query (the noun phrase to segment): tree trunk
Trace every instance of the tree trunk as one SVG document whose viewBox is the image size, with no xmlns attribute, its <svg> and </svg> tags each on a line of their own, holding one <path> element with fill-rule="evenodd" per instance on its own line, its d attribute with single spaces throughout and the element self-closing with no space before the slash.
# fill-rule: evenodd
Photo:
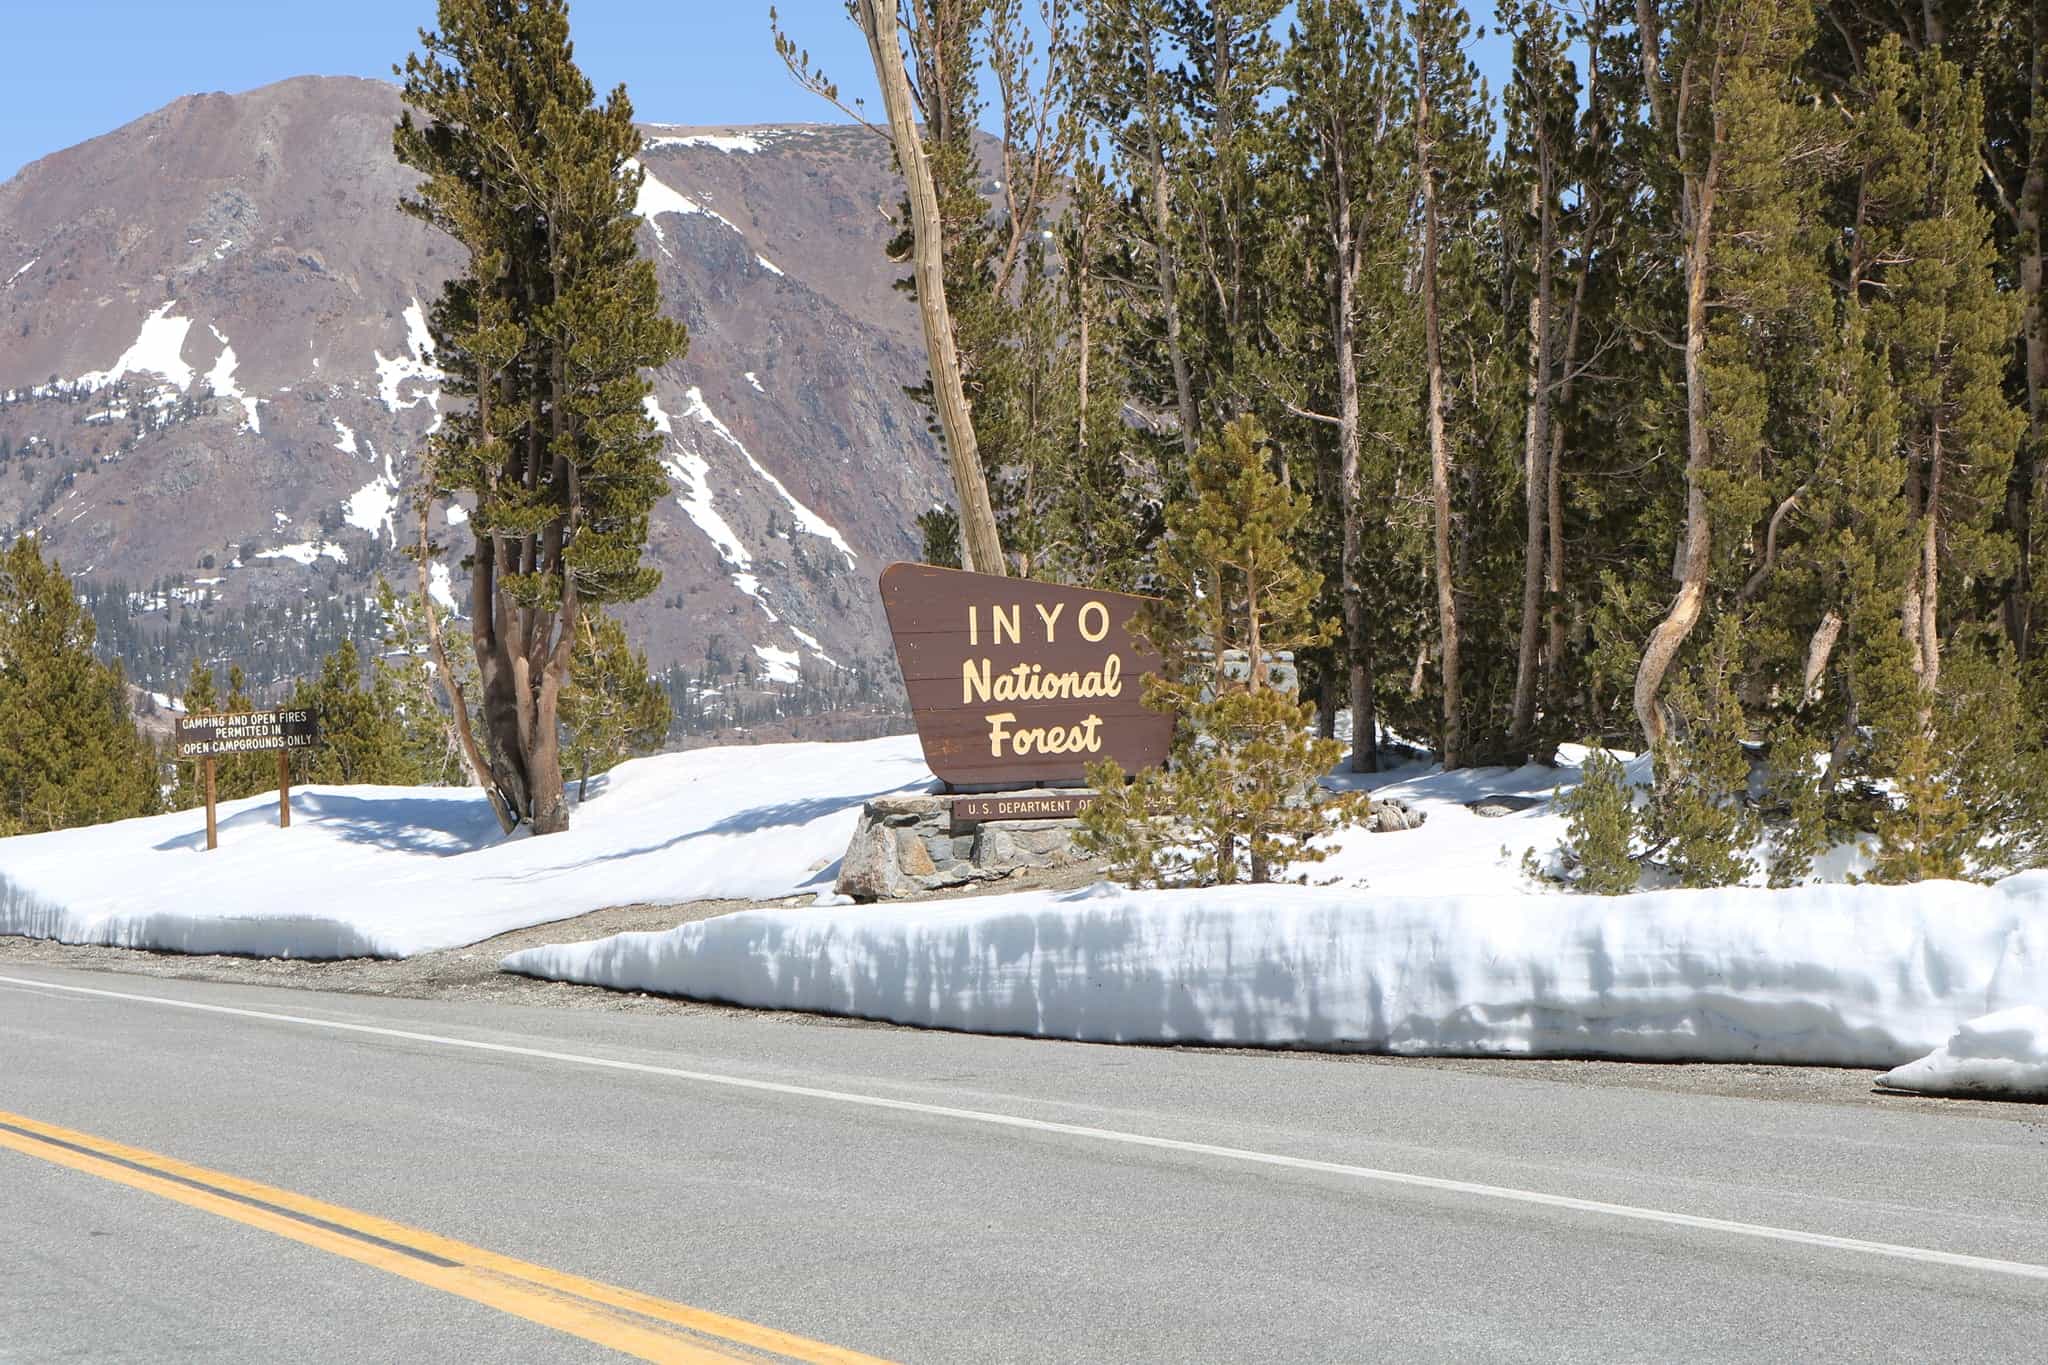
<svg viewBox="0 0 2048 1365">
<path fill-rule="evenodd" d="M 1156 283 L 1165 320 L 1167 347 L 1176 389 L 1176 401 L 1184 455 L 1191 461 L 1200 443 L 1197 416 L 1178 303 L 1178 274 L 1170 227 L 1171 209 L 1170 187 L 1157 106 L 1155 57 L 1148 43 L 1146 47 L 1147 81 L 1147 112 L 1152 178 L 1150 193 Z"/>
<path fill-rule="evenodd" d="M 2012 206 L 2024 315 L 2022 347 L 2029 421 L 2026 442 L 2017 457 L 2007 490 L 2007 521 L 2017 544 L 2017 565 L 2005 605 L 2005 626 L 2023 664 L 2032 654 L 2034 511 L 2041 465 L 2048 453 L 2048 316 L 2044 316 L 2043 292 L 2048 286 L 2043 270 L 2044 232 L 2044 200 L 2048 200 L 2048 3 L 2037 0 L 2033 6 L 2033 37 L 2029 84 L 2032 116 L 2027 170 L 2017 200 Z"/>
<path fill-rule="evenodd" d="M 1463 765 L 1459 657 L 1460 646 L 1451 554 L 1450 462 L 1444 420 L 1444 385 L 1438 293 L 1438 218 L 1436 190 L 1431 159 L 1432 141 L 1429 91 L 1430 61 L 1425 37 L 1416 33 L 1417 73 L 1416 155 L 1423 200 L 1423 258 L 1421 283 L 1428 385 L 1428 423 L 1434 507 L 1434 544 L 1435 574 L 1440 627 L 1440 675 L 1443 691 L 1441 761 L 1446 770 Z"/>
<path fill-rule="evenodd" d="M 911 206 L 915 284 L 937 411 L 953 474 L 959 510 L 962 556 L 969 571 L 1001 576 L 1007 572 L 966 397 L 945 288 L 942 231 L 935 184 L 915 118 L 909 81 L 899 44 L 893 5 L 885 16 L 879 0 L 856 0 L 857 14 L 869 44 Z"/>
<path fill-rule="evenodd" d="M 1337 208 L 1335 237 L 1338 282 L 1336 356 L 1339 383 L 1340 505 L 1342 520 L 1341 597 L 1344 628 L 1343 660 L 1353 724 L 1349 766 L 1352 773 L 1378 770 L 1378 752 L 1372 676 L 1368 666 L 1362 586 L 1358 578 L 1364 522 L 1360 483 L 1361 473 L 1360 401 L 1356 368 L 1356 292 L 1358 271 L 1356 234 L 1349 193 L 1349 178 L 1339 149 L 1333 156 Z"/>
<path fill-rule="evenodd" d="M 1549 470 L 1552 387 L 1552 310 L 1554 234 L 1549 139 L 1542 120 L 1537 120 L 1538 181 L 1535 189 L 1539 255 L 1535 288 L 1530 301 L 1530 353 L 1529 406 L 1525 428 L 1525 531 L 1523 596 L 1513 714 L 1508 738 L 1510 745 L 1525 753 L 1535 718 L 1546 555 L 1550 533 L 1551 478 Z"/>
<path fill-rule="evenodd" d="M 1665 618 L 1652 630 L 1636 675 L 1633 700 L 1637 721 L 1652 752 L 1666 738 L 1667 726 L 1661 703 L 1661 688 L 1673 660 L 1703 613 L 1711 564 L 1711 532 L 1706 486 L 1711 460 L 1705 368 L 1709 251 L 1720 158 L 1718 129 L 1705 171 L 1686 174 L 1682 194 L 1687 218 L 1684 263 L 1687 302 L 1684 371 L 1686 389 L 1687 507 L 1685 533 L 1679 567 L 1679 590 Z"/>
</svg>

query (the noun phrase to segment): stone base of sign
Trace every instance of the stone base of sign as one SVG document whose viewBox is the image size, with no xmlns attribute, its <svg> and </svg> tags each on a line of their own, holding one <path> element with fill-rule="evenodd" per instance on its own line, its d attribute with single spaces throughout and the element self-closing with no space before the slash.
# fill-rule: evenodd
<svg viewBox="0 0 2048 1365">
<path fill-rule="evenodd" d="M 921 794 L 887 796 L 866 803 L 834 890 L 859 902 L 890 900 L 1004 879 L 1022 871 L 1067 868 L 1090 862 L 1074 844 L 1079 821 L 1072 818 L 993 820 L 971 824 L 956 817 L 955 805 L 968 799 L 956 795 Z M 1400 799 L 1372 800 L 1361 826 L 1374 834 L 1420 828 L 1426 815 Z M 1091 791 L 1035 791 L 975 797 L 998 806 L 1005 798 L 1091 797 Z"/>
<path fill-rule="evenodd" d="M 956 824 L 953 807 L 962 798 L 950 795 L 922 794 L 883 797 L 866 803 L 834 890 L 862 902 L 893 899 L 1002 879 L 1022 871 L 1064 868 L 1088 862 L 1073 843 L 1079 822 L 1071 818 L 985 821 L 965 827 Z M 1028 798 L 1045 794 L 1026 792 L 1013 794 Z M 1062 792 L 1062 796 L 1090 794 Z"/>
</svg>

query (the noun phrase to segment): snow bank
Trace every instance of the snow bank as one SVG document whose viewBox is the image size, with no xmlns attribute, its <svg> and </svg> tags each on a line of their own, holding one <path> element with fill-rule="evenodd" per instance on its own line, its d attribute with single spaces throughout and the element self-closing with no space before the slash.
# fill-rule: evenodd
<svg viewBox="0 0 2048 1365">
<path fill-rule="evenodd" d="M 597 780 L 564 835 L 504 838 L 480 792 L 442 788 L 314 787 L 294 791 L 292 829 L 277 829 L 274 794 L 221 805 L 219 850 L 206 852 L 202 810 L 0 841 L 0 933 L 191 953 L 222 952 L 294 957 L 403 956 L 466 944 L 519 928 L 618 904 L 786 895 L 807 884 L 830 885 L 864 799 L 931 781 L 913 737 L 849 744 L 801 744 L 701 750 L 634 761 Z"/>
<path fill-rule="evenodd" d="M 1951 1039 L 1929 1055 L 1888 1072 L 1879 1081 L 1888 1088 L 1931 1094 L 2048 1100 L 2048 1009 L 2034 1004 L 1993 1013 L 1964 1023 Z"/>
<path fill-rule="evenodd" d="M 1339 888 L 1270 887 L 1136 893 L 1114 887 L 851 910 L 759 910 L 646 934 L 528 950 L 505 958 L 505 969 L 548 978 L 960 1030 L 1094 1041 L 1306 1046 L 1425 1055 L 1598 1055 L 1634 1058 L 1891 1066 L 1924 1052 L 1985 1011 L 2048 999 L 2048 872 L 1985 887 L 1940 882 L 1905 888 L 1819 886 L 1787 891 L 1671 891 L 1616 898 L 1551 895 L 1390 895 Z"/>
</svg>

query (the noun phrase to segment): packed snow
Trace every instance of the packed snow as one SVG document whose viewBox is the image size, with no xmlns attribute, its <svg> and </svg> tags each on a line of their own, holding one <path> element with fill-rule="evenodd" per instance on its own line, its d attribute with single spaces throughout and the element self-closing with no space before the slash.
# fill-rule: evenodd
<svg viewBox="0 0 2048 1365">
<path fill-rule="evenodd" d="M 1964 1022 L 1952 1038 L 1927 1056 L 1890 1071 L 1879 1079 L 1888 1088 L 1937 1095 L 2048 1100 L 2048 1007 L 2030 1003 Z"/>
<path fill-rule="evenodd" d="M 170 316 L 178 304 L 173 301 L 165 304 L 144 321 L 135 341 L 108 370 L 88 373 L 79 377 L 75 384 L 89 391 L 105 387 L 132 373 L 155 375 L 179 391 L 189 389 L 195 376 L 193 368 L 182 359 L 182 352 L 192 325 L 192 319 Z"/>
<path fill-rule="evenodd" d="M 555 979 L 967 1031 L 1098 1041 L 1362 1049 L 1408 1055 L 1590 1055 L 1648 1059 L 1888 1066 L 1925 1052 L 1984 1011 L 2048 998 L 2048 874 L 2029 874 L 1989 888 L 1945 883 L 1902 888 L 1822 886 L 1775 892 L 1662 892 L 1626 897 L 1394 894 L 1319 886 L 1135 892 L 1104 884 L 1085 890 L 837 910 L 762 910 L 591 943 L 536 948 L 507 957 L 506 969 Z"/>
<path fill-rule="evenodd" d="M 457 788 L 313 787 L 294 790 L 292 828 L 279 830 L 273 793 L 220 805 L 220 849 L 205 852 L 203 810 L 0 840 L 0 933 L 180 952 L 302 957 L 404 956 L 468 944 L 519 928 L 615 905 L 722 897 L 771 898 L 830 885 L 865 799 L 931 781 L 913 739 L 895 738 L 851 744 L 799 744 L 701 750 L 629 762 L 593 781 L 566 834 L 504 838 L 481 792 Z"/>
</svg>

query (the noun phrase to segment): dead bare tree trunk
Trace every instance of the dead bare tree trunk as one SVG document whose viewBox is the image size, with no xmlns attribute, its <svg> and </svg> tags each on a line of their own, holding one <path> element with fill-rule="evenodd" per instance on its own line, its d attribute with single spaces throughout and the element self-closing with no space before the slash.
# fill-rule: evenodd
<svg viewBox="0 0 2048 1365">
<path fill-rule="evenodd" d="M 913 237 L 913 273 L 937 411 L 953 475 L 959 509 L 961 550 L 966 567 L 975 572 L 1002 576 L 1007 572 L 966 396 L 945 287 L 942 230 L 935 183 L 914 114 L 912 93 L 902 54 L 893 5 L 885 14 L 880 0 L 855 0 L 856 15 L 866 35 L 883 98 L 898 163 L 904 176 L 911 210 Z"/>
</svg>

